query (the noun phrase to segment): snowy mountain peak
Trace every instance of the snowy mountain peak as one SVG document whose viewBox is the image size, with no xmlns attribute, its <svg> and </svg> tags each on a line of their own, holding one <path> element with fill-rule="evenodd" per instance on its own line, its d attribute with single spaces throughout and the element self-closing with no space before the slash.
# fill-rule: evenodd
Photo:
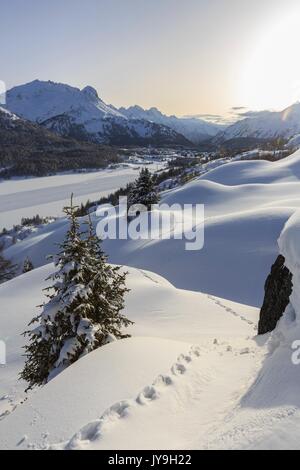
<svg viewBox="0 0 300 470">
<path fill-rule="evenodd" d="M 145 109 L 137 105 L 127 108 L 122 107 L 118 111 L 129 119 L 142 119 L 169 127 L 175 131 L 184 135 L 187 139 L 196 144 L 209 138 L 216 136 L 222 127 L 212 123 L 207 122 L 203 120 L 192 118 L 179 118 L 175 116 L 169 116 L 165 115 L 155 107 L 151 107 L 150 109 Z"/>
<path fill-rule="evenodd" d="M 281 137 L 289 139 L 300 133 L 300 103 L 298 102 L 279 112 L 265 111 L 251 113 L 245 118 L 231 125 L 216 137 L 216 142 L 218 143 L 237 138 L 247 138 L 270 139 Z"/>
<path fill-rule="evenodd" d="M 49 81 L 42 81 L 36 80 L 30 83 L 16 87 L 8 91 L 7 96 L 7 109 L 28 120 L 40 123 L 53 118 L 67 113 L 71 113 L 76 116 L 77 124 L 82 124 L 84 120 L 98 119 L 108 115 L 117 116 L 121 116 L 118 112 L 104 103 L 99 97 L 97 91 L 89 85 L 82 90 L 78 88 L 63 84 Z"/>
<path fill-rule="evenodd" d="M 185 119 L 165 115 L 155 107 L 146 110 L 137 105 L 131 107 L 118 109 L 105 103 L 99 96 L 97 90 L 91 86 L 87 86 L 81 90 L 69 85 L 47 81 L 35 80 L 27 84 L 16 87 L 8 91 L 6 108 L 20 117 L 46 126 L 51 130 L 66 136 L 104 143 L 112 143 L 120 145 L 129 144 L 169 144 L 190 145 L 192 141 L 195 144 L 214 136 L 219 132 L 220 126 L 196 119 Z"/>
<path fill-rule="evenodd" d="M 90 86 L 86 86 L 86 87 L 82 89 L 82 93 L 87 97 L 93 100 L 100 100 L 98 93 L 96 89 Z"/>
</svg>

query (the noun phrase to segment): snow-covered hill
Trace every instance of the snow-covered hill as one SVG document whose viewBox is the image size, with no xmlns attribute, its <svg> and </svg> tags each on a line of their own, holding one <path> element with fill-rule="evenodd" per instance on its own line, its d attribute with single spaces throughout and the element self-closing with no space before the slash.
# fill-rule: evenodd
<svg viewBox="0 0 300 470">
<path fill-rule="evenodd" d="M 112 106 L 107 105 L 100 99 L 96 90 L 88 85 L 82 90 L 63 84 L 36 80 L 30 83 L 13 88 L 7 92 L 6 105 L 8 110 L 25 119 L 41 124 L 50 130 L 68 137 L 100 143 L 107 143 L 120 145 L 131 144 L 174 144 L 189 145 L 190 143 L 179 130 L 174 130 L 163 123 L 159 123 L 143 118 L 128 118 Z"/>
<path fill-rule="evenodd" d="M 131 290 L 127 296 L 125 314 L 136 323 L 130 329 L 132 338 L 112 343 L 84 357 L 22 403 L 24 384 L 15 381 L 23 362 L 21 355 L 22 338 L 20 334 L 42 300 L 44 280 L 54 267 L 46 264 L 45 256 L 56 251 L 56 244 L 64 238 L 67 226 L 65 219 L 60 219 L 5 251 L 5 255 L 17 261 L 30 256 L 37 269 L 0 286 L 1 311 L 0 330 L 8 345 L 8 365 L 2 369 L 4 379 L 0 384 L 0 409 L 3 415 L 0 421 L 0 448 L 117 449 L 198 449 L 299 448 L 300 424 L 299 376 L 297 366 L 292 360 L 294 340 L 299 340 L 299 266 L 300 151 L 279 162 L 246 161 L 229 163 L 214 169 L 184 186 L 164 193 L 163 203 L 205 203 L 206 212 L 204 249 L 198 252 L 186 252 L 182 240 L 129 241 L 111 240 L 103 243 L 111 261 L 129 266 L 128 286 Z M 273 333 L 257 338 L 258 306 L 262 304 L 264 282 L 279 252 L 286 257 L 287 266 L 293 274 L 294 291 L 287 310 Z"/>
<path fill-rule="evenodd" d="M 286 138 L 290 138 L 300 133 L 300 103 L 297 103 L 280 112 L 275 112 L 265 111 L 258 113 L 253 113 L 253 116 L 241 120 L 233 124 L 218 134 L 215 140 L 218 144 L 228 140 L 242 138 L 273 139 L 280 137 Z"/>
<path fill-rule="evenodd" d="M 207 372 L 202 371 L 203 386 L 216 378 L 217 370 L 213 370 L 213 360 L 223 354 L 225 362 L 238 363 L 241 358 L 245 369 L 241 375 L 247 374 L 252 367 L 250 359 L 252 353 L 245 352 L 246 347 L 255 348 L 255 342 L 246 339 L 247 335 L 253 336 L 258 314 L 256 309 L 210 297 L 204 294 L 178 290 L 158 275 L 141 270 L 129 269 L 128 285 L 131 290 L 126 299 L 126 315 L 135 322 L 130 331 L 134 337 L 124 341 L 118 341 L 104 347 L 82 359 L 39 391 L 30 394 L 27 401 L 21 405 L 25 384 L 16 380 L 23 363 L 22 350 L 24 339 L 21 335 L 28 323 L 38 310 L 36 306 L 42 302 L 44 297 L 42 290 L 47 284 L 44 280 L 53 270 L 53 265 L 47 265 L 0 286 L 1 308 L 1 336 L 7 340 L 7 366 L 1 369 L 0 404 L 0 448 L 26 448 L 32 444 L 37 447 L 69 440 L 83 425 L 94 421 L 106 412 L 109 421 L 117 421 L 123 405 L 111 407 L 114 403 L 118 404 L 125 399 L 133 399 L 141 392 L 136 412 L 145 411 L 145 420 L 153 408 L 153 401 L 166 391 L 165 399 L 176 397 L 177 387 L 189 387 L 191 383 L 190 366 L 206 363 Z M 178 437 L 159 442 L 163 433 L 154 433 L 151 441 L 142 432 L 140 446 L 179 446 Z M 127 446 L 126 439 L 132 439 L 134 435 L 128 435 L 123 441 L 115 442 L 117 448 Z M 152 392 L 152 382 L 156 380 L 156 398 Z M 142 401 L 151 405 L 143 410 Z M 239 385 L 232 381 L 233 390 Z M 170 374 L 171 382 L 167 379 Z"/>
<path fill-rule="evenodd" d="M 277 240 L 285 222 L 296 209 L 300 207 L 300 151 L 292 156 L 277 162 L 247 161 L 230 163 L 210 171 L 203 176 L 180 188 L 165 192 L 162 201 L 169 204 L 201 203 L 205 205 L 205 242 L 203 250 L 191 252 L 185 250 L 185 240 L 108 240 L 103 244 L 112 262 L 150 270 L 159 273 L 179 288 L 197 291 L 204 291 L 216 296 L 259 307 L 262 303 L 264 282 L 271 266 L 278 252 Z M 63 238 L 66 228 L 65 220 L 59 220 L 39 233 L 8 249 L 6 255 L 14 260 L 23 262 L 28 255 L 36 267 L 46 263 L 46 256 L 55 250 L 55 244 Z M 99 220 L 94 216 L 95 225 Z"/>
</svg>

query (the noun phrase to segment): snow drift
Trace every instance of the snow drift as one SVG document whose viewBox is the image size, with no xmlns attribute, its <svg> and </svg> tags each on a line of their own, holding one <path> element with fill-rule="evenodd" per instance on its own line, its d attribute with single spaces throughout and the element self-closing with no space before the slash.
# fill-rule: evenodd
<svg viewBox="0 0 300 470">
<path fill-rule="evenodd" d="M 299 317 L 299 292 L 300 181 L 300 151 L 281 162 L 237 162 L 215 169 L 181 188 L 165 192 L 162 202 L 204 202 L 206 206 L 206 241 L 204 250 L 191 254 L 183 249 L 183 240 L 138 241 L 113 240 L 103 243 L 113 262 L 137 267 L 129 268 L 128 287 L 132 289 L 126 300 L 125 315 L 136 323 L 130 329 L 131 339 L 110 344 L 90 354 L 66 370 L 42 389 L 30 395 L 21 406 L 23 384 L 16 385 L 16 376 L 22 366 L 20 333 L 42 297 L 43 278 L 54 268 L 45 265 L 45 255 L 54 251 L 56 242 L 61 242 L 66 230 L 66 221 L 61 219 L 7 250 L 6 254 L 16 259 L 29 256 L 39 268 L 0 287 L 1 302 L 11 366 L 3 369 L 0 405 L 4 419 L 0 423 L 0 447 L 5 448 L 131 449 L 136 448 L 204 449 L 299 448 L 300 423 L 299 374 L 293 356 L 297 351 L 292 346 L 300 340 Z M 250 305 L 261 305 L 264 281 L 280 251 L 285 257 L 287 266 L 293 274 L 295 287 L 290 304 L 275 331 L 260 338 L 256 337 L 258 309 L 232 301 L 239 300 Z"/>
<path fill-rule="evenodd" d="M 258 314 L 257 309 L 210 297 L 203 294 L 175 289 L 168 281 L 153 273 L 129 268 L 128 285 L 131 291 L 126 298 L 125 315 L 136 323 L 129 329 L 133 337 L 127 340 L 114 342 L 86 356 L 62 373 L 41 389 L 29 394 L 26 402 L 19 406 L 24 399 L 25 384 L 16 380 L 23 365 L 22 348 L 25 340 L 21 335 L 31 318 L 39 312 L 35 305 L 43 303 L 42 289 L 48 285 L 44 280 L 53 270 L 53 265 L 48 265 L 28 273 L 0 286 L 1 308 L 1 333 L 7 341 L 8 358 L 6 367 L 1 368 L 0 409 L 2 413 L 0 420 L 0 448 L 27 448 L 31 446 L 39 448 L 62 441 L 67 441 L 85 425 L 103 415 L 113 404 L 136 397 L 145 389 L 144 397 L 146 404 L 150 398 L 149 389 L 160 375 L 173 376 L 173 383 L 188 367 L 189 362 L 185 360 L 191 350 L 191 344 L 200 345 L 204 363 L 213 364 L 207 359 L 206 352 L 219 356 L 218 348 L 225 352 L 231 343 L 236 351 L 236 357 L 229 348 L 226 361 L 240 358 L 240 351 L 253 343 L 242 338 L 254 335 Z M 246 354 L 247 367 L 251 367 L 250 355 Z M 217 338 L 222 339 L 217 347 Z M 175 387 L 170 387 L 171 396 Z"/>
<path fill-rule="evenodd" d="M 205 244 L 203 249 L 192 253 L 185 250 L 185 240 L 160 240 L 156 241 L 138 240 L 109 240 L 104 243 L 104 247 L 112 263 L 123 264 L 156 272 L 166 278 L 178 288 L 205 292 L 245 304 L 260 306 L 263 298 L 263 286 L 267 275 L 278 253 L 277 240 L 286 221 L 300 206 L 300 151 L 282 161 L 274 162 L 250 161 L 229 163 L 210 171 L 203 176 L 180 188 L 167 191 L 163 194 L 162 202 L 171 205 L 175 203 L 199 203 L 205 205 Z M 56 244 L 65 236 L 66 222 L 62 218 L 37 234 L 10 248 L 6 252 L 7 257 L 17 260 L 24 260 L 28 255 L 36 267 L 46 264 L 46 256 L 56 251 Z M 98 220 L 94 217 L 95 225 Z"/>
</svg>

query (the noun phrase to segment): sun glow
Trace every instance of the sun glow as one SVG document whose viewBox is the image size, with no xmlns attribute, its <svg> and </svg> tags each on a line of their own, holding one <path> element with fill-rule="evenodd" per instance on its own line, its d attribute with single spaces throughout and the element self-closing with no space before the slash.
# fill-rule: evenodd
<svg viewBox="0 0 300 470">
<path fill-rule="evenodd" d="M 256 46 L 247 59 L 240 82 L 239 94 L 238 98 L 241 104 L 255 110 L 270 109 L 281 110 L 295 102 L 300 100 L 300 14 L 300 7 L 297 10 L 277 20 L 274 26 L 274 19 L 272 22 L 273 26 L 268 27 L 257 41 Z"/>
</svg>

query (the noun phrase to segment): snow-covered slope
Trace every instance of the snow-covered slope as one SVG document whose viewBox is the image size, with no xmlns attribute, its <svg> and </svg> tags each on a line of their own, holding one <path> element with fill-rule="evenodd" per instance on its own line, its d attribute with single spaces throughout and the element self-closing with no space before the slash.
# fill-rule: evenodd
<svg viewBox="0 0 300 470">
<path fill-rule="evenodd" d="M 221 143 L 228 140 L 239 138 L 273 139 L 279 137 L 289 138 L 300 132 L 300 103 L 297 103 L 280 112 L 275 112 L 265 111 L 258 113 L 254 113 L 253 117 L 249 117 L 241 120 L 231 125 L 216 137 L 216 142 Z"/>
<path fill-rule="evenodd" d="M 15 87 L 7 92 L 7 108 L 11 110 L 16 114 L 26 119 L 36 122 L 41 123 L 51 118 L 65 113 L 73 109 L 81 110 L 89 115 L 91 119 L 106 115 L 121 116 L 120 113 L 106 105 L 98 96 L 97 92 L 91 87 L 87 87 L 82 90 L 72 87 L 68 85 L 51 82 L 45 82 L 37 80 L 27 84 Z"/>
<path fill-rule="evenodd" d="M 287 142 L 286 147 L 293 149 L 299 149 L 300 145 L 300 134 L 296 134 Z"/>
<path fill-rule="evenodd" d="M 203 250 L 191 252 L 185 250 L 185 240 L 158 240 L 154 241 L 140 240 L 105 240 L 104 247 L 109 255 L 111 262 L 142 268 L 159 273 L 179 288 L 197 291 L 204 291 L 214 295 L 250 305 L 260 306 L 263 298 L 263 286 L 271 265 L 278 253 L 277 240 L 285 222 L 296 209 L 300 207 L 300 183 L 298 175 L 300 170 L 300 152 L 279 162 L 246 161 L 223 165 L 179 189 L 170 190 L 165 193 L 162 201 L 171 205 L 175 203 L 200 203 L 205 205 L 205 242 Z M 28 255 L 36 267 L 46 263 L 46 256 L 55 251 L 55 244 L 63 238 L 67 226 L 63 220 L 59 220 L 39 233 L 8 249 L 6 255 L 16 261 L 23 261 Z M 94 217 L 95 224 L 99 221 Z"/>
<path fill-rule="evenodd" d="M 133 339 L 116 342 L 98 350 L 84 358 L 51 382 L 41 390 L 30 394 L 27 402 L 21 405 L 10 415 L 0 422 L 0 448 L 23 448 L 32 443 L 42 446 L 46 442 L 55 443 L 69 438 L 86 423 L 101 415 L 115 402 L 132 397 L 149 384 L 159 375 L 170 372 L 175 380 L 184 372 L 181 361 L 190 354 L 193 359 L 197 359 L 196 349 L 191 349 L 191 343 L 201 344 L 203 354 L 209 351 L 217 355 L 214 339 L 221 337 L 226 343 L 224 349 L 233 342 L 239 353 L 245 346 L 244 336 L 253 335 L 258 313 L 256 309 L 210 297 L 203 294 L 177 290 L 168 282 L 156 274 L 129 268 L 128 285 L 131 291 L 127 296 L 125 314 L 136 323 L 130 329 Z M 22 349 L 25 340 L 21 335 L 31 318 L 38 313 L 37 305 L 41 303 L 44 297 L 42 290 L 47 284 L 44 280 L 53 270 L 53 265 L 48 265 L 0 286 L 1 308 L 1 335 L 7 342 L 7 366 L 1 369 L 0 398 L 1 414 L 10 413 L 23 397 L 22 391 L 26 385 L 21 382 L 17 383 L 17 376 L 23 365 Z M 228 360 L 234 356 L 232 352 L 228 352 Z M 57 427 L 58 418 L 62 425 Z M 26 434 L 27 438 L 21 442 Z"/>
<path fill-rule="evenodd" d="M 0 448 L 125 449 L 149 448 L 160 449 L 198 449 L 299 448 L 300 422 L 299 375 L 292 359 L 294 340 L 299 340 L 300 289 L 299 260 L 300 151 L 284 160 L 275 163 L 255 161 L 236 162 L 214 169 L 181 188 L 164 192 L 163 203 L 206 203 L 205 244 L 203 251 L 189 252 L 184 250 L 184 240 L 136 241 L 106 241 L 104 246 L 112 261 L 137 267 L 129 269 L 128 286 L 131 290 L 126 299 L 125 314 L 136 323 L 130 329 L 133 338 L 110 344 L 86 356 L 57 377 L 42 389 L 30 394 L 27 401 L 21 404 L 23 383 L 16 384 L 16 375 L 22 366 L 20 333 L 42 299 L 43 280 L 52 269 L 50 264 L 0 286 L 1 311 L 5 334 L 8 339 L 9 363 L 3 370 L 1 410 L 9 413 L 0 423 Z M 293 273 L 294 290 L 289 307 L 275 331 L 260 338 L 255 337 L 259 310 L 253 307 L 261 304 L 264 282 L 279 251 L 286 257 L 287 266 Z M 63 239 L 66 229 L 66 221 L 61 219 L 7 250 L 5 254 L 19 261 L 29 255 L 36 267 L 44 265 L 46 255 L 55 251 L 56 243 Z"/>
<path fill-rule="evenodd" d="M 113 107 L 106 104 L 100 99 L 96 90 L 89 86 L 81 90 L 64 84 L 36 80 L 30 83 L 13 88 L 7 92 L 6 103 L 7 109 L 23 118 L 43 125 L 50 130 L 62 135 L 75 138 L 79 140 L 87 140 L 95 142 L 117 144 L 156 144 L 176 144 L 189 145 L 188 141 L 181 133 L 170 128 L 162 123 L 158 123 L 143 119 L 129 119 Z"/>
<path fill-rule="evenodd" d="M 60 443 L 51 447 L 62 449 L 114 449 L 119 446 L 126 449 L 146 447 L 160 449 L 164 448 L 223 449 L 274 449 L 299 450 L 300 422 L 299 376 L 298 371 L 300 360 L 299 324 L 300 304 L 299 290 L 300 286 L 300 252 L 299 248 L 300 230 L 300 212 L 298 211 L 286 222 L 279 239 L 279 250 L 285 257 L 287 266 L 293 274 L 293 293 L 285 313 L 274 332 L 248 343 L 248 347 L 239 350 L 239 355 L 233 346 L 234 342 L 221 344 L 215 341 L 215 350 L 208 348 L 204 351 L 201 346 L 191 348 L 188 353 L 179 357 L 175 367 L 140 392 L 136 397 L 113 404 L 97 419 L 88 423 L 64 443 Z M 238 389 L 237 394 L 233 395 L 232 383 Z M 177 374 L 179 364 L 181 368 L 181 375 Z"/>
<path fill-rule="evenodd" d="M 288 184 L 300 182 L 300 151 L 298 151 L 293 154 L 281 160 L 275 162 L 271 162 L 262 160 L 252 161 L 239 161 L 227 164 L 214 169 L 199 178 L 202 180 L 207 180 L 229 186 L 235 186 L 247 184 L 253 185 L 258 184 L 287 183 L 290 188 L 294 186 Z"/>
<path fill-rule="evenodd" d="M 206 444 L 208 448 L 237 449 L 248 449 L 299 450 L 300 422 L 300 406 L 299 389 L 300 385 L 299 366 L 300 330 L 299 326 L 300 304 L 299 290 L 300 284 L 300 253 L 299 249 L 300 231 L 300 212 L 296 211 L 286 223 L 280 235 L 278 243 L 280 252 L 285 258 L 285 264 L 293 275 L 293 290 L 288 307 L 274 332 L 257 340 L 257 344 L 261 347 L 265 344 L 268 352 L 262 368 L 247 392 L 240 401 L 240 405 L 234 411 L 226 423 L 213 437 L 208 439 Z"/>
<path fill-rule="evenodd" d="M 16 121 L 20 119 L 14 114 L 8 110 L 1 106 L 0 107 L 0 117 L 1 121 L 4 120 L 7 122 L 7 125 L 12 126 L 15 120 Z"/>
<path fill-rule="evenodd" d="M 162 124 L 171 128 L 177 132 L 184 135 L 187 139 L 196 144 L 208 139 L 208 138 L 213 137 L 225 127 L 223 126 L 205 121 L 203 119 L 189 118 L 179 118 L 175 116 L 167 116 L 160 112 L 157 108 L 153 108 L 146 110 L 139 106 L 133 106 L 128 108 L 120 108 L 119 111 L 130 119 L 142 119 L 154 122 L 158 124 Z"/>
</svg>

